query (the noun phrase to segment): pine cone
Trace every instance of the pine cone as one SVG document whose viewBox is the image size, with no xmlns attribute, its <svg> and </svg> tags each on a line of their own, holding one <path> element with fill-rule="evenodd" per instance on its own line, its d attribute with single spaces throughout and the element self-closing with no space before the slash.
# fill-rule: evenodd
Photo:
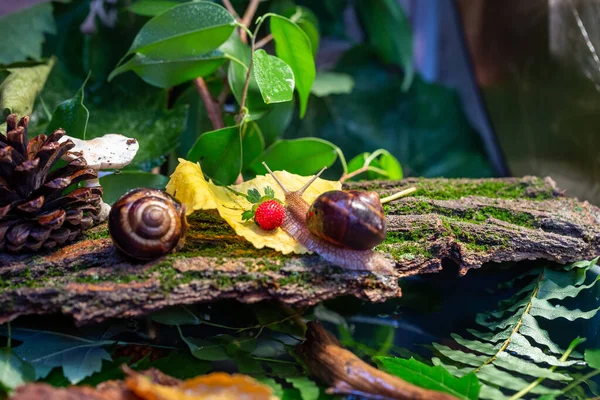
<svg viewBox="0 0 600 400">
<path fill-rule="evenodd" d="M 24 117 L 17 122 L 17 116 L 13 113 L 7 117 L 7 136 L 0 134 L 0 251 L 18 252 L 25 250 L 37 251 L 41 248 L 52 248 L 75 239 L 80 232 L 93 224 L 93 215 L 97 215 L 100 210 L 102 191 L 101 187 L 76 188 L 65 195 L 65 190 L 82 181 L 97 178 L 97 171 L 88 167 L 84 157 L 75 158 L 67 164 L 58 168 L 55 164 L 75 145 L 70 139 L 59 144 L 59 139 L 66 134 L 63 129 L 58 129 L 48 137 L 42 134 L 27 142 L 27 132 L 29 117 Z"/>
</svg>

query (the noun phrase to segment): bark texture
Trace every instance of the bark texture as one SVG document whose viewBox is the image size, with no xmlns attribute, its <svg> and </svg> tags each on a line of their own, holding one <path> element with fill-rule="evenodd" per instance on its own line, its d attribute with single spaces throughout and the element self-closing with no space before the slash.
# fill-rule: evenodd
<svg viewBox="0 0 600 400">
<path fill-rule="evenodd" d="M 267 249 L 258 250 L 241 238 L 213 211 L 195 213 L 189 220 L 191 227 L 186 236 L 186 245 L 178 252 L 148 263 L 132 262 L 116 251 L 104 226 L 93 228 L 79 241 L 54 251 L 20 255 L 0 254 L 0 324 L 21 315 L 59 313 L 70 315 L 80 324 L 96 322 L 115 317 L 123 318 L 143 315 L 169 306 L 234 298 L 242 302 L 274 300 L 293 306 L 307 306 L 339 295 L 351 295 L 371 301 L 380 301 L 401 295 L 398 278 L 441 270 L 442 260 L 451 259 L 459 265 L 462 274 L 489 261 L 495 262 L 543 259 L 563 263 L 592 258 L 600 254 L 600 208 L 564 196 L 550 178 L 521 178 L 471 180 L 461 179 L 412 179 L 348 184 L 348 188 L 375 190 L 383 196 L 410 186 L 417 186 L 416 195 L 385 205 L 389 228 L 386 241 L 375 249 L 396 261 L 396 274 L 392 276 L 348 272 L 323 261 L 317 256 L 285 256 Z"/>
</svg>

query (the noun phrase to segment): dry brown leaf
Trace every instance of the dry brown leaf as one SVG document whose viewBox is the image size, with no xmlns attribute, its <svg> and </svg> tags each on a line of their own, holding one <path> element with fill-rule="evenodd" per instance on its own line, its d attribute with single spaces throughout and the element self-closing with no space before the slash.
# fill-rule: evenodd
<svg viewBox="0 0 600 400">
<path fill-rule="evenodd" d="M 126 386 L 138 396 L 145 400 L 235 400 L 242 399 L 265 400 L 276 400 L 277 398 L 273 396 L 271 388 L 262 384 L 248 376 L 236 374 L 232 375 L 220 372 L 217 372 L 196 377 L 185 381 L 177 386 L 164 386 L 153 382 L 148 378 L 139 374 L 132 374 L 126 380 Z"/>
<path fill-rule="evenodd" d="M 185 204 L 188 210 L 193 210 L 217 208 L 220 215 L 227 223 L 233 227 L 236 233 L 250 242 L 257 248 L 268 247 L 286 254 L 293 253 L 303 254 L 308 251 L 280 228 L 270 231 L 266 231 L 257 226 L 253 220 L 242 221 L 242 212 L 252 208 L 253 204 L 244 197 L 237 194 L 235 192 L 247 194 L 250 189 L 257 189 L 262 194 L 268 185 L 275 191 L 275 198 L 283 201 L 285 197 L 283 191 L 270 175 L 260 176 L 238 185 L 234 185 L 230 187 L 233 191 L 205 180 L 199 165 L 180 159 L 180 163 L 171 177 L 171 180 L 167 186 L 167 191 Z M 341 190 L 341 182 L 324 180 L 319 178 L 304 192 L 303 197 L 310 205 L 318 195 L 331 190 Z M 286 171 L 275 171 L 274 173 L 287 189 L 292 191 L 300 188 L 312 178 L 293 174 Z M 210 197 L 211 201 L 206 200 Z"/>
</svg>

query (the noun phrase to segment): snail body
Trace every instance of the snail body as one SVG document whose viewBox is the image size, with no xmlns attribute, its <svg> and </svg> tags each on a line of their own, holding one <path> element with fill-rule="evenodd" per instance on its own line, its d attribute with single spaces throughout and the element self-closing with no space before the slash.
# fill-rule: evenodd
<svg viewBox="0 0 600 400">
<path fill-rule="evenodd" d="M 130 191 L 125 194 L 114 203 L 111 209 L 108 220 L 109 233 L 116 247 L 127 255 L 135 259 L 146 260 L 154 259 L 170 252 L 181 244 L 186 227 L 185 212 L 184 207 L 175 199 L 163 191 L 152 189 L 139 188 Z"/>
<path fill-rule="evenodd" d="M 354 239 L 343 242 L 343 245 L 338 245 L 333 242 L 339 242 L 339 238 L 346 238 L 354 233 L 350 231 L 334 238 L 327 236 L 326 230 L 319 228 L 326 225 L 325 218 L 338 218 L 337 224 L 341 224 L 340 220 L 345 212 L 338 210 L 331 215 L 318 215 L 315 211 L 315 215 L 311 215 L 311 206 L 301 197 L 305 190 L 317 179 L 324 169 L 315 176 L 300 189 L 295 191 L 290 191 L 286 189 L 267 166 L 263 163 L 267 169 L 285 193 L 286 212 L 281 228 L 307 249 L 318 254 L 327 261 L 350 270 L 365 271 L 394 275 L 394 263 L 382 255 L 368 248 L 349 248 Z M 314 209 L 328 208 L 324 205 L 329 200 L 343 198 L 342 205 L 357 194 L 335 194 L 330 193 L 316 205 Z M 317 229 L 317 234 L 312 233 L 307 220 L 315 218 L 322 220 L 317 223 L 313 221 L 313 230 Z M 385 238 L 385 218 L 381 235 Z M 382 216 L 383 210 L 379 202 Z M 366 195 L 372 198 L 373 194 Z M 322 236 L 327 237 L 326 241 Z M 337 206 L 332 208 L 336 210 Z"/>
</svg>

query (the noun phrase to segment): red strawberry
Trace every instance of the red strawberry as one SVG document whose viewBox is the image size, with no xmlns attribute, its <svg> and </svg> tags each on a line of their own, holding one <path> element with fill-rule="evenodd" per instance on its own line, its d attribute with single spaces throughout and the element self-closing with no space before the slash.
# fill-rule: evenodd
<svg viewBox="0 0 600 400">
<path fill-rule="evenodd" d="M 275 229 L 281 225 L 284 219 L 285 215 L 285 208 L 279 201 L 275 200 L 269 200 L 262 203 L 256 208 L 255 217 L 255 221 L 262 229 L 267 230 L 271 230 Z"/>
</svg>

